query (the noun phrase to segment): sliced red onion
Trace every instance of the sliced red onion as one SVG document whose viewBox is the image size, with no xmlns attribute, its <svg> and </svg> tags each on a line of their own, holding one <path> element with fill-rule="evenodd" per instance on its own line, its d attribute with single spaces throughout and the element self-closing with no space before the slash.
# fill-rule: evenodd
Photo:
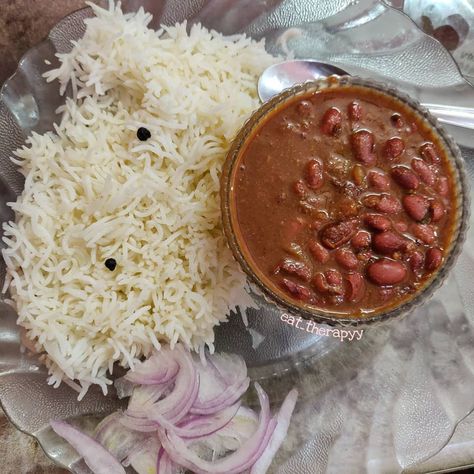
<svg viewBox="0 0 474 474">
<path fill-rule="evenodd" d="M 234 384 L 241 381 L 247 377 L 247 367 L 243 358 L 236 354 L 228 354 L 224 353 L 220 354 L 215 353 L 207 357 L 210 365 L 214 367 L 216 371 L 225 382 L 228 385 Z"/>
<path fill-rule="evenodd" d="M 126 458 L 141 445 L 142 445 L 149 435 L 126 427 L 120 422 L 124 415 L 119 411 L 110 415 L 103 420 L 97 426 L 95 430 L 95 439 L 112 454 L 115 458 L 121 462 Z"/>
<path fill-rule="evenodd" d="M 159 424 L 155 421 L 150 420 L 143 418 L 137 418 L 129 415 L 125 413 L 123 417 L 120 419 L 120 423 L 127 428 L 136 431 L 146 433 L 156 432 L 159 426 Z"/>
<path fill-rule="evenodd" d="M 190 410 L 190 413 L 204 415 L 211 414 L 235 403 L 247 390 L 251 380 L 247 377 L 233 385 L 229 386 L 217 396 L 204 402 L 196 400 Z"/>
<path fill-rule="evenodd" d="M 67 441 L 83 458 L 88 467 L 96 474 L 125 474 L 125 470 L 117 459 L 108 451 L 95 440 L 64 421 L 51 421 L 50 423 L 52 428 L 56 433 Z"/>
<path fill-rule="evenodd" d="M 248 388 L 250 380 L 247 376 L 247 369 L 244 361 L 239 355 L 220 354 L 206 355 L 206 366 L 201 363 L 196 363 L 200 378 L 200 389 L 197 398 L 190 411 L 192 413 L 205 415 L 214 413 L 234 404 L 245 392 Z"/>
<path fill-rule="evenodd" d="M 103 436 L 107 436 L 107 432 L 116 425 L 119 419 L 123 414 L 119 409 L 118 411 L 114 412 L 103 419 L 96 427 L 94 431 L 94 437 L 101 443 L 103 442 L 99 439 Z"/>
<path fill-rule="evenodd" d="M 169 387 L 168 383 L 164 383 L 164 384 L 136 386 L 129 401 L 127 412 L 133 414 L 133 416 L 141 416 L 145 417 L 154 404 L 165 394 Z"/>
<path fill-rule="evenodd" d="M 206 365 L 178 344 L 174 350 L 164 349 L 136 367 L 136 371 L 118 380 L 117 387 L 118 393 L 126 396 L 131 394 L 127 411 L 114 413 L 103 420 L 96 429 L 96 441 L 64 422 L 51 422 L 53 429 L 73 445 L 93 471 L 100 474 L 121 474 L 125 472 L 119 462 L 126 466 L 130 465 L 140 474 L 176 474 L 185 468 L 199 474 L 265 474 L 286 435 L 297 398 L 297 390 L 292 390 L 287 396 L 278 414 L 272 419 L 267 395 L 259 385 L 255 384 L 261 408 L 259 417 L 253 410 L 240 406 L 240 399 L 247 389 L 249 384 L 245 362 L 238 356 L 216 354 L 206 357 Z M 209 455 L 218 461 L 206 461 Z"/>
<path fill-rule="evenodd" d="M 159 352 L 155 352 L 149 359 L 136 365 L 133 371 L 129 371 L 125 376 L 125 379 L 135 384 L 148 385 L 165 383 L 173 379 L 179 371 L 179 365 L 175 357 L 175 351 L 166 348 L 162 348 Z M 175 350 L 180 347 L 181 346 L 176 346 Z"/>
<path fill-rule="evenodd" d="M 276 427 L 264 452 L 250 470 L 250 474 L 265 474 L 270 466 L 273 459 L 278 450 L 285 439 L 287 434 L 292 414 L 294 410 L 298 396 L 298 393 L 296 389 L 292 389 L 286 397 L 276 417 Z"/>
<path fill-rule="evenodd" d="M 189 411 L 196 399 L 199 389 L 199 378 L 192 359 L 189 353 L 181 348 L 176 348 L 176 359 L 180 368 L 176 378 L 174 387 L 168 396 L 157 402 L 149 409 L 148 418 L 153 421 L 158 421 L 162 417 L 171 423 L 176 423 L 182 419 Z"/>
<path fill-rule="evenodd" d="M 163 447 L 173 461 L 177 464 L 193 471 L 197 474 L 239 474 L 252 466 L 261 455 L 266 447 L 276 425 L 276 421 L 270 418 L 270 410 L 268 397 L 257 382 L 255 385 L 260 403 L 261 409 L 258 428 L 252 436 L 244 442 L 241 448 L 228 456 L 213 462 L 206 461 L 200 458 L 190 449 L 185 441 L 178 436 L 171 430 L 159 429 L 158 433 Z"/>
<path fill-rule="evenodd" d="M 128 457 L 126 461 L 138 474 L 156 474 L 160 471 L 157 470 L 157 461 L 159 450 L 162 449 L 158 437 L 154 435 L 148 439 L 146 443 L 142 444 L 141 448 L 137 450 Z"/>
<path fill-rule="evenodd" d="M 157 462 L 156 460 L 157 468 L 157 474 L 177 474 L 178 470 L 178 466 L 172 462 L 165 450 L 162 447 L 159 452 Z"/>
<path fill-rule="evenodd" d="M 193 416 L 183 421 L 177 426 L 175 426 L 164 419 L 159 420 L 161 427 L 172 431 L 178 436 L 188 439 L 197 439 L 209 436 L 226 426 L 235 416 L 240 406 L 240 402 L 239 402 L 213 415 L 201 416 Z"/>
<path fill-rule="evenodd" d="M 214 434 L 204 439 L 200 444 L 206 444 L 218 457 L 229 451 L 235 451 L 240 448 L 245 441 L 246 440 L 255 433 L 258 425 L 258 415 L 252 410 L 246 407 L 241 406 L 230 423 Z"/>
<path fill-rule="evenodd" d="M 158 452 L 158 455 L 156 460 L 156 464 L 158 473 L 160 472 L 160 467 L 159 469 L 161 459 L 165 453 L 165 452 L 162 446 L 160 446 L 160 448 Z"/>
<path fill-rule="evenodd" d="M 199 373 L 200 387 L 196 403 L 203 403 L 215 398 L 222 394 L 223 391 L 230 385 L 225 382 L 211 363 L 206 359 L 206 364 L 204 365 L 202 361 L 195 355 L 193 359 L 195 363 L 196 369 Z"/>
<path fill-rule="evenodd" d="M 246 366 L 244 361 L 239 355 L 217 354 L 207 355 L 205 365 L 195 357 L 197 369 L 200 377 L 200 390 L 195 404 L 196 410 L 202 410 L 203 414 L 212 413 L 234 403 L 241 396 L 235 393 L 248 379 Z M 238 397 L 223 406 L 222 401 L 227 399 L 231 393 Z M 248 388 L 248 383 L 247 386 L 244 391 Z"/>
</svg>

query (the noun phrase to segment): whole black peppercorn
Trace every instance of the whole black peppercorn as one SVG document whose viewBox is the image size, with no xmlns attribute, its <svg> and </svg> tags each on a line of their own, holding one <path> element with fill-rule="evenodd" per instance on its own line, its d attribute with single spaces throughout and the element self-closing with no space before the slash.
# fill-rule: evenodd
<svg viewBox="0 0 474 474">
<path fill-rule="evenodd" d="M 148 140 L 151 136 L 151 133 L 148 129 L 144 127 L 140 127 L 137 131 L 137 137 L 140 141 L 144 141 Z"/>
<path fill-rule="evenodd" d="M 105 264 L 106 268 L 110 270 L 111 271 L 115 270 L 117 264 L 116 260 L 112 258 L 109 258 L 105 260 Z"/>
</svg>

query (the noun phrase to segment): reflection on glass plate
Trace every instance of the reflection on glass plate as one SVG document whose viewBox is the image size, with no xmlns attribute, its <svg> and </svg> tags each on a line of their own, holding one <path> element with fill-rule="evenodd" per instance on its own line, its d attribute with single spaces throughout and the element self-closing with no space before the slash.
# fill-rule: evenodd
<svg viewBox="0 0 474 474">
<path fill-rule="evenodd" d="M 474 294 L 471 283 L 466 276 L 474 273 L 474 242 L 471 230 L 459 262 L 447 283 L 429 303 L 402 321 L 366 330 L 361 340 L 340 342 L 336 338 L 312 335 L 281 322 L 279 311 L 259 300 L 259 310 L 248 310 L 249 329 L 236 314 L 216 331 L 217 349 L 240 353 L 245 357 L 255 378 L 264 379 L 263 384 L 278 405 L 290 386 L 296 385 L 302 394 L 289 434 L 274 466 L 277 473 L 306 472 L 397 472 L 409 468 L 416 472 L 417 465 L 437 453 L 450 439 L 456 426 L 474 407 Z M 462 77 L 450 54 L 437 42 L 420 31 L 408 17 L 373 0 L 307 2 L 302 0 L 238 1 L 126 1 L 126 7 L 131 10 L 142 4 L 155 15 L 154 26 L 188 19 L 229 34 L 243 31 L 257 38 L 265 37 L 270 52 L 317 59 L 339 65 L 351 73 L 390 82 L 422 102 L 474 107 L 474 91 Z M 0 321 L 0 398 L 6 413 L 19 428 L 37 437 L 49 456 L 76 472 L 88 472 L 75 453 L 55 436 L 47 425 L 51 418 L 82 417 L 83 424 L 93 424 L 98 416 L 117 408 L 119 404 L 113 397 L 104 398 L 98 391 L 91 390 L 81 403 L 76 402 L 76 393 L 64 384 L 57 390 L 45 385 L 46 372 L 38 361 L 20 350 L 20 332 L 15 323 L 15 313 L 5 304 L 0 302 L 2 314 Z M 69 40 L 79 38 L 84 30 L 83 18 L 91 15 L 89 8 L 68 16 L 53 29 L 48 39 L 30 51 L 23 59 L 17 72 L 4 86 L 0 100 L 0 207 L 2 221 L 12 218 L 4 204 L 22 191 L 22 180 L 9 160 L 11 153 L 32 130 L 43 132 L 50 129 L 55 118 L 54 111 L 61 102 L 55 83 L 47 84 L 40 75 L 57 64 L 53 53 L 70 49 Z M 450 132 L 462 144 L 470 178 L 474 177 L 474 139 L 463 131 L 450 128 Z M 442 458 L 435 467 L 444 467 Z"/>
</svg>

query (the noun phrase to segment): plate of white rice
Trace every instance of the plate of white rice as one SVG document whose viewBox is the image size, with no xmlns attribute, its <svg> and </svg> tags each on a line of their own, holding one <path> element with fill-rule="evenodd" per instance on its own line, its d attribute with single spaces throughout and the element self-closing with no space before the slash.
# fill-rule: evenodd
<svg viewBox="0 0 474 474">
<path fill-rule="evenodd" d="M 3 256 L 7 270 L 3 289 L 18 315 L 18 322 L 25 330 L 26 345 L 41 356 L 49 371 L 49 384 L 58 385 L 63 380 L 73 381 L 82 398 L 91 384 L 98 384 L 106 395 L 115 363 L 127 368 L 165 343 L 173 345 L 179 342 L 196 351 L 214 348 L 214 328 L 227 319 L 230 310 L 253 304 L 245 289 L 245 279 L 226 244 L 220 223 L 219 184 L 220 170 L 233 137 L 259 103 L 255 84 L 262 70 L 279 59 L 266 52 L 264 44 L 240 34 L 228 37 L 197 24 L 190 26 L 185 22 L 155 30 L 148 26 L 152 17 L 141 9 L 128 15 L 112 2 L 106 10 L 93 5 L 94 17 L 87 19 L 84 36 L 74 43 L 71 51 L 58 54 L 59 65 L 44 74 L 44 80 L 55 83 L 61 94 L 69 95 L 59 111 L 59 118 L 53 130 L 42 134 L 33 132 L 11 159 L 25 178 L 24 189 L 14 202 L 8 203 L 16 217 L 3 225 Z"/>
</svg>

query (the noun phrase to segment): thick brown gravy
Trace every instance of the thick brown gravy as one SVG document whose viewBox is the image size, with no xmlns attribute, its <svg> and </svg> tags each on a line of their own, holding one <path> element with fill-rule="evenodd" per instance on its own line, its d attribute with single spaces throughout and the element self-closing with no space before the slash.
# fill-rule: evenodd
<svg viewBox="0 0 474 474">
<path fill-rule="evenodd" d="M 233 204 L 241 243 L 262 280 L 294 303 L 307 305 L 346 317 L 358 317 L 396 306 L 413 295 L 441 265 L 451 238 L 454 216 L 450 211 L 453 198 L 452 173 L 444 150 L 435 133 L 414 110 L 396 99 L 367 87 L 351 86 L 337 89 L 328 89 L 297 98 L 272 112 L 249 139 L 237 161 L 233 178 Z"/>
</svg>

